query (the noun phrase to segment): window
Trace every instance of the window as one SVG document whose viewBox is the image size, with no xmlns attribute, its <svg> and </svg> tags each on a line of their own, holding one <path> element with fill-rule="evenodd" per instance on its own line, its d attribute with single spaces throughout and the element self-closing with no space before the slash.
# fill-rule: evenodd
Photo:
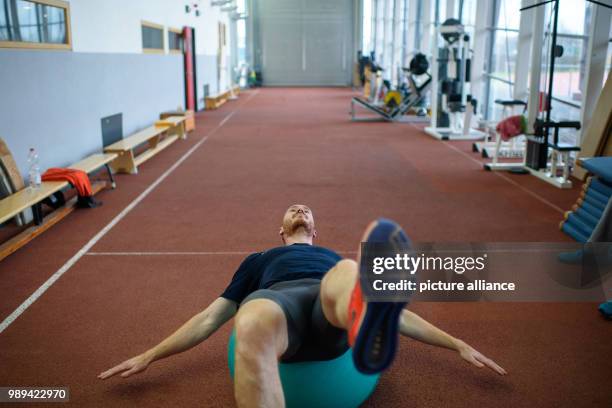
<svg viewBox="0 0 612 408">
<path fill-rule="evenodd" d="M 605 85 L 607 78 L 609 74 L 612 69 L 612 26 L 611 28 L 609 38 L 608 50 L 607 55 L 604 74 L 603 81 L 603 85 Z"/>
<path fill-rule="evenodd" d="M 70 20 L 69 4 L 58 0 L 0 0 L 0 47 L 23 48 L 66 49 L 71 49 Z"/>
<path fill-rule="evenodd" d="M 237 37 L 237 59 L 239 64 L 246 63 L 246 45 L 247 47 L 246 41 L 247 37 L 246 36 L 246 23 L 245 19 L 240 19 L 236 21 Z"/>
<path fill-rule="evenodd" d="M 373 13 L 372 9 L 373 5 L 373 0 L 364 0 L 363 5 L 362 44 L 361 49 L 364 55 L 368 55 L 373 48 L 372 39 L 372 31 Z"/>
<path fill-rule="evenodd" d="M 164 31 L 163 26 L 143 21 L 141 22 L 142 30 L 142 42 L 143 52 L 148 53 L 164 53 Z"/>
<path fill-rule="evenodd" d="M 181 30 L 177 29 L 169 28 L 168 31 L 168 48 L 170 53 L 182 53 L 183 49 L 183 39 Z"/>
<path fill-rule="evenodd" d="M 586 55 L 588 44 L 588 29 L 590 25 L 592 9 L 591 4 L 584 0 L 575 0 L 571 2 L 559 1 L 559 11 L 557 44 L 563 47 L 563 57 L 556 58 L 551 107 L 552 120 L 579 120 L 586 75 Z M 518 33 L 521 14 L 521 0 L 495 0 L 491 32 L 491 47 L 488 55 L 487 78 L 486 118 L 495 121 L 501 119 L 501 110 L 494 103 L 495 99 L 512 98 L 515 79 L 515 63 L 528 64 L 528 61 L 517 61 Z M 541 84 L 538 90 L 530 90 L 530 92 L 546 92 L 550 57 L 553 8 L 556 2 L 548 3 L 542 2 L 545 12 L 543 29 L 544 37 L 531 39 L 534 43 L 542 46 Z M 575 144 L 577 131 L 563 131 L 561 135 L 562 143 Z"/>
<path fill-rule="evenodd" d="M 238 66 L 246 62 L 247 54 L 246 56 L 247 42 L 246 17 L 247 9 L 246 0 L 238 0 L 236 3 L 238 16 L 241 16 L 236 21 L 236 31 L 237 41 L 236 45 L 237 49 L 237 58 Z"/>
<path fill-rule="evenodd" d="M 376 53 L 376 60 L 379 64 L 383 62 L 385 31 L 385 0 L 376 0 L 376 5 L 374 17 L 374 50 Z"/>
<path fill-rule="evenodd" d="M 476 16 L 477 0 L 464 0 L 462 5 L 463 7 L 460 12 L 461 16 L 461 21 L 464 26 L 473 28 L 476 23 Z"/>
<path fill-rule="evenodd" d="M 494 16 L 497 17 L 492 28 L 492 33 L 493 45 L 488 66 L 489 90 L 487 118 L 497 121 L 501 119 L 502 109 L 493 102 L 497 99 L 513 99 L 515 65 L 517 61 L 518 38 L 520 22 L 520 16 L 521 0 L 498 0 L 495 6 Z"/>
</svg>

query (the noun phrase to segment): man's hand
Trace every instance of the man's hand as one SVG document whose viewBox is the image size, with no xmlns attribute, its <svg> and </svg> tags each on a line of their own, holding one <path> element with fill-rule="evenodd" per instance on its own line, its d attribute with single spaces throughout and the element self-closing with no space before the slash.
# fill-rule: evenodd
<svg viewBox="0 0 612 408">
<path fill-rule="evenodd" d="M 151 359 L 144 354 L 141 354 L 125 361 L 118 365 L 98 375 L 98 378 L 103 380 L 111 377 L 121 372 L 121 377 L 126 378 L 132 375 L 146 370 L 150 363 L 151 363 Z"/>
<path fill-rule="evenodd" d="M 473 348 L 463 341 L 459 341 L 459 343 L 457 346 L 457 350 L 462 358 L 468 362 L 480 368 L 487 366 L 488 367 L 496 372 L 501 375 L 505 375 L 508 373 L 504 369 L 492 360 L 488 358 Z"/>
</svg>

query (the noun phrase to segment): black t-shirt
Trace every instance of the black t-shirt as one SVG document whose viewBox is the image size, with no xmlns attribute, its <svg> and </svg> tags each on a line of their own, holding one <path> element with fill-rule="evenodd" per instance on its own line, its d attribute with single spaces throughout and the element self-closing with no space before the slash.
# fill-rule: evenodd
<svg viewBox="0 0 612 408">
<path fill-rule="evenodd" d="M 341 258 L 338 254 L 326 248 L 305 244 L 296 243 L 288 246 L 274 248 L 267 251 L 251 254 L 244 260 L 234 275 L 230 283 L 221 296 L 225 298 L 239 303 L 255 290 L 268 288 L 278 282 L 307 278 L 322 279 L 325 273 L 334 266 Z"/>
</svg>

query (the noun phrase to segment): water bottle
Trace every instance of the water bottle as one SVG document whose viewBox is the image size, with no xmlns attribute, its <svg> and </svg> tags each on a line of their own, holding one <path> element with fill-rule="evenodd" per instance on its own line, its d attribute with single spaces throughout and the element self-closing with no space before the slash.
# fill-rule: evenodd
<svg viewBox="0 0 612 408">
<path fill-rule="evenodd" d="M 33 191 L 39 188 L 41 184 L 41 175 L 39 163 L 39 157 L 37 153 L 34 148 L 30 148 L 28 155 L 29 177 L 29 185 Z"/>
</svg>

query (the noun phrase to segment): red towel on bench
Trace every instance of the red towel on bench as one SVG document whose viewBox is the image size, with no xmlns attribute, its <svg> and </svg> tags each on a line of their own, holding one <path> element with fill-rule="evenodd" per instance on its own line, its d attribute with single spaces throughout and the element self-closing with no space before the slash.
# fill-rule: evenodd
<svg viewBox="0 0 612 408">
<path fill-rule="evenodd" d="M 507 141 L 512 138 L 520 135 L 526 133 L 526 118 L 522 115 L 515 115 L 507 118 L 499 122 L 496 128 L 496 130 L 500 135 L 503 141 Z"/>
<path fill-rule="evenodd" d="M 91 183 L 86 173 L 80 170 L 61 168 L 49 168 L 42 176 L 42 181 L 67 181 L 73 185 L 77 191 L 78 196 L 83 197 L 88 197 L 92 196 L 92 190 Z"/>
</svg>

